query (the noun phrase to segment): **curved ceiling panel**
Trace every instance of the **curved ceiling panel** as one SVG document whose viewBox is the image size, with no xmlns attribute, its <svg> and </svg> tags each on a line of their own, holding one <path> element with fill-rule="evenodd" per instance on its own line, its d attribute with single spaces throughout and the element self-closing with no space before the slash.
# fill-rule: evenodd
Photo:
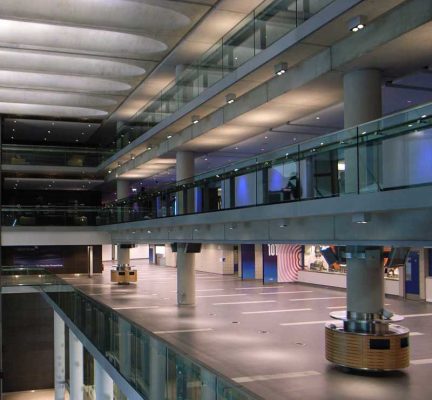
<svg viewBox="0 0 432 400">
<path fill-rule="evenodd" d="M 106 97 L 97 96 L 93 96 L 77 93 L 66 93 L 50 91 L 6 88 L 0 88 L 0 102 L 11 103 L 26 103 L 30 104 L 59 105 L 78 107 L 91 107 L 89 108 L 112 107 L 114 106 L 119 102 L 114 99 Z"/>
<path fill-rule="evenodd" d="M 168 48 L 163 42 L 145 36 L 113 31 L 87 28 L 64 26 L 22 21 L 0 19 L 0 42 L 5 45 L 11 45 L 18 46 L 22 48 L 39 49 L 44 49 L 113 55 L 127 57 L 141 58 L 149 54 L 162 52 Z"/>
<path fill-rule="evenodd" d="M 63 55 L 46 53 L 31 51 L 25 51 L 4 49 L 0 49 L 0 68 L 5 69 L 18 70 L 39 71 L 49 73 L 94 75 L 112 77 L 131 77 L 140 76 L 145 74 L 145 69 L 138 66 L 120 62 L 95 58 L 70 55 Z"/>
<path fill-rule="evenodd" d="M 0 15 L 11 17 L 39 20 L 56 20 L 63 23 L 107 27 L 112 27 L 130 30 L 171 31 L 183 28 L 192 22 L 189 17 L 173 8 L 181 8 L 183 4 L 177 4 L 163 0 L 158 0 L 156 4 L 147 4 L 143 1 L 113 0 L 63 0 L 54 5 L 52 0 L 1 0 L 0 5 Z"/>
<path fill-rule="evenodd" d="M 98 92 L 104 93 L 111 92 L 115 92 L 128 90 L 132 87 L 126 83 L 105 79 L 90 77 L 86 77 L 63 75 L 55 75 L 16 71 L 10 71 L 0 70 L 0 86 L 16 87 L 21 88 L 31 88 L 65 90 L 75 91 Z"/>
<path fill-rule="evenodd" d="M 104 117 L 108 114 L 106 111 L 88 108 L 60 106 L 13 103 L 6 103 L 0 102 L 0 113 L 5 114 L 34 115 L 32 116 L 46 116 L 66 118 L 100 117 Z"/>
</svg>

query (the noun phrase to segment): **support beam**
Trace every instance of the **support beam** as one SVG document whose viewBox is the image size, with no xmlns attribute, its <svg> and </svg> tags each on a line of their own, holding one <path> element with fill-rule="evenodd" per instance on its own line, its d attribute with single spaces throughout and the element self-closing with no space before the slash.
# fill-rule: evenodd
<svg viewBox="0 0 432 400">
<path fill-rule="evenodd" d="M 70 399 L 77 400 L 83 400 L 84 390 L 83 359 L 83 345 L 74 334 L 70 329 L 69 332 L 69 360 L 70 382 Z"/>
<path fill-rule="evenodd" d="M 65 325 L 63 321 L 59 315 L 54 311 L 54 378 L 55 400 L 64 400 L 65 396 Z"/>
<path fill-rule="evenodd" d="M 96 400 L 113 400 L 114 396 L 113 385 L 113 381 L 106 371 L 103 369 L 96 359 L 94 359 L 94 380 L 95 392 Z"/>
<path fill-rule="evenodd" d="M 195 305 L 195 266 L 194 260 L 195 256 L 194 253 L 185 253 L 186 247 L 186 243 L 178 243 L 177 246 L 177 301 L 179 305 Z"/>
</svg>

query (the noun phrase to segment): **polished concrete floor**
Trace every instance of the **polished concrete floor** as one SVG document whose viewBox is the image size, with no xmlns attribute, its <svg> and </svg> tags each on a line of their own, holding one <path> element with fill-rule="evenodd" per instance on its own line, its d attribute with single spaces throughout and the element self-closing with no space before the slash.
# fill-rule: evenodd
<svg viewBox="0 0 432 400">
<path fill-rule="evenodd" d="M 362 400 L 366 399 L 423 400 L 432 398 L 432 304 L 404 300 L 397 298 L 386 298 L 386 308 L 406 317 L 402 324 L 411 330 L 411 366 L 405 370 L 392 373 L 370 374 L 345 371 L 327 362 L 324 357 L 324 322 L 329 319 L 329 312 L 343 308 L 346 302 L 345 291 L 296 283 L 264 287 L 260 281 L 242 281 L 236 277 L 197 273 L 197 305 L 193 307 L 177 307 L 176 302 L 176 270 L 168 267 L 150 266 L 143 262 L 138 265 L 138 283 L 126 287 L 109 283 L 109 267 L 103 274 L 89 278 L 85 276 L 67 278 L 68 282 L 99 301 L 106 304 L 128 318 L 172 344 L 206 365 L 235 380 L 262 397 L 269 400 L 306 399 L 339 399 Z"/>
<path fill-rule="evenodd" d="M 48 389 L 46 390 L 37 390 L 18 392 L 4 393 L 3 395 L 3 399 L 6 400 L 53 400 L 54 398 L 54 390 L 52 389 Z"/>
</svg>

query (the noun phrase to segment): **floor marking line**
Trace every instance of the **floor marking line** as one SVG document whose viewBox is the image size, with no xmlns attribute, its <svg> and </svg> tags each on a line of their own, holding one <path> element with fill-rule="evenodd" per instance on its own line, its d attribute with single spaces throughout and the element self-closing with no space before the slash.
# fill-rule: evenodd
<svg viewBox="0 0 432 400">
<path fill-rule="evenodd" d="M 235 288 L 235 290 L 245 290 L 262 289 L 271 289 L 282 288 L 286 288 L 286 286 L 259 286 L 255 287 L 249 287 Z"/>
<path fill-rule="evenodd" d="M 410 363 L 414 365 L 419 365 L 432 364 L 432 359 L 419 359 L 417 360 L 411 360 Z"/>
<path fill-rule="evenodd" d="M 263 292 L 258 294 L 263 295 L 271 295 L 284 294 L 288 294 L 305 293 L 310 293 L 313 291 L 281 291 L 277 292 Z"/>
<path fill-rule="evenodd" d="M 235 382 L 240 383 L 244 383 L 258 381 L 264 381 L 278 379 L 285 379 L 305 377 L 315 376 L 322 375 L 316 371 L 302 371 L 300 372 L 281 373 L 270 375 L 261 375 L 241 377 L 232 378 Z"/>
<path fill-rule="evenodd" d="M 111 309 L 115 310 L 119 310 L 136 309 L 156 309 L 160 307 L 158 306 L 125 306 L 123 307 L 114 307 Z"/>
<path fill-rule="evenodd" d="M 230 302 L 218 303 L 214 303 L 212 304 L 216 306 L 223 305 L 229 305 L 246 304 L 250 304 L 267 303 L 274 303 L 277 301 L 273 300 L 268 300 L 264 301 L 253 301 L 235 302 Z"/>
<path fill-rule="evenodd" d="M 165 334 L 184 333 L 203 332 L 213 331 L 213 329 L 211 328 L 200 328 L 198 329 L 191 329 L 175 330 L 159 331 L 155 331 L 152 333 L 157 334 Z"/>
<path fill-rule="evenodd" d="M 195 296 L 198 298 L 208 298 L 225 297 L 231 297 L 242 296 L 246 296 L 246 294 L 221 294 L 217 295 L 207 295 Z"/>
<path fill-rule="evenodd" d="M 348 307 L 345 305 L 343 306 L 328 306 L 325 308 L 330 309 L 344 309 Z M 392 304 L 383 304 L 386 306 L 390 306 Z"/>
<path fill-rule="evenodd" d="M 320 324 L 324 324 L 328 322 L 334 322 L 334 320 L 321 320 L 319 321 L 312 321 L 298 322 L 284 323 L 280 323 L 281 326 L 296 326 L 307 325 Z"/>
<path fill-rule="evenodd" d="M 312 309 L 310 308 L 301 308 L 299 309 L 285 309 L 275 310 L 257 311 L 253 311 L 243 312 L 241 313 L 245 315 L 256 314 L 275 313 L 291 312 L 306 311 L 312 311 Z"/>
<path fill-rule="evenodd" d="M 214 289 L 196 289 L 197 292 L 201 292 L 216 291 L 223 291 L 226 289 L 221 288 L 218 288 Z"/>
<path fill-rule="evenodd" d="M 322 297 L 310 298 L 306 298 L 288 299 L 291 301 L 301 301 L 318 300 L 322 300 L 339 299 L 344 299 L 347 297 L 343 296 L 339 296 L 337 297 Z"/>
<path fill-rule="evenodd" d="M 402 317 L 406 318 L 417 317 L 421 317 L 432 316 L 432 313 L 424 313 L 422 314 L 412 314 L 402 315 Z"/>
</svg>

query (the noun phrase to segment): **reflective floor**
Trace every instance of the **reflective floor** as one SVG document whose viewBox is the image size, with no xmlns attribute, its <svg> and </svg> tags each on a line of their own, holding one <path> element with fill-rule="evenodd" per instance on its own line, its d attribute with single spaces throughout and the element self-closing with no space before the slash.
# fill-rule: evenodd
<svg viewBox="0 0 432 400">
<path fill-rule="evenodd" d="M 67 281 L 99 301 L 108 305 L 146 329 L 151 331 L 206 365 L 230 377 L 264 398 L 270 400 L 303 399 L 339 399 L 362 400 L 366 399 L 421 400 L 432 398 L 432 385 L 428 384 L 432 376 L 432 304 L 390 298 L 386 298 L 386 308 L 406 317 L 402 324 L 411 330 L 411 366 L 403 371 L 379 374 L 354 373 L 337 368 L 324 359 L 324 322 L 328 320 L 329 311 L 342 310 L 345 305 L 345 291 L 297 283 L 264 286 L 258 281 L 243 281 L 233 276 L 223 276 L 197 272 L 197 305 L 193 307 L 177 307 L 176 302 L 176 270 L 168 267 L 150 266 L 141 261 L 138 265 L 138 282 L 125 287 L 110 283 L 109 266 L 103 274 L 92 277 L 67 277 Z"/>
<path fill-rule="evenodd" d="M 20 392 L 4 393 L 3 395 L 3 399 L 6 400 L 53 400 L 54 398 L 54 390 L 48 389 L 47 390 L 43 390 L 27 391 Z"/>
</svg>

